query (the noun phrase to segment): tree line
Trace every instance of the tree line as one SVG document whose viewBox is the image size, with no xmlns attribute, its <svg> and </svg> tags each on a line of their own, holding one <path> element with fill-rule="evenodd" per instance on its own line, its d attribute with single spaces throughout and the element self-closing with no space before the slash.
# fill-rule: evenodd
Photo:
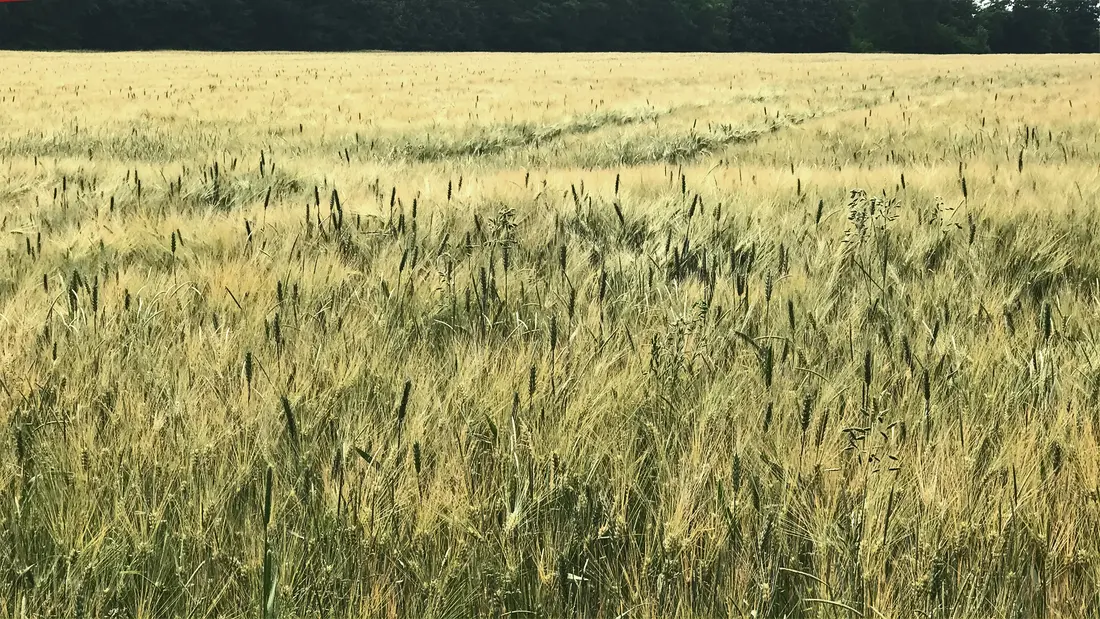
<svg viewBox="0 0 1100 619">
<path fill-rule="evenodd" d="M 242 50 L 388 50 L 627 51 L 894 52 L 905 53 L 1075 53 L 1100 51 L 1100 0 L 30 0 L 0 4 L 0 48 L 124 50 L 157 49 Z"/>
</svg>

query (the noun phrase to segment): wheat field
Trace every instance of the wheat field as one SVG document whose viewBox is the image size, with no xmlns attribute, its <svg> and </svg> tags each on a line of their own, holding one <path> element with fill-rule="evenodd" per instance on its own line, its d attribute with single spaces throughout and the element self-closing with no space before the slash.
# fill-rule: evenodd
<svg viewBox="0 0 1100 619">
<path fill-rule="evenodd" d="M 753 56 L 749 55 L 0 54 L 0 617 L 77 617 L 1086 617 L 1100 611 L 1100 85 L 1098 57 Z"/>
</svg>

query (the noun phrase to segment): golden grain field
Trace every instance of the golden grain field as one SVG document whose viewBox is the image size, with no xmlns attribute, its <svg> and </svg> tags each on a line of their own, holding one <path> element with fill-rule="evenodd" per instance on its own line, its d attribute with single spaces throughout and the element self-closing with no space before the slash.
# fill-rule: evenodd
<svg viewBox="0 0 1100 619">
<path fill-rule="evenodd" d="M 0 617 L 643 617 L 1083 617 L 1100 615 L 1100 237 L 1100 58 L 681 55 L 184 54 L 0 54 Z"/>
</svg>

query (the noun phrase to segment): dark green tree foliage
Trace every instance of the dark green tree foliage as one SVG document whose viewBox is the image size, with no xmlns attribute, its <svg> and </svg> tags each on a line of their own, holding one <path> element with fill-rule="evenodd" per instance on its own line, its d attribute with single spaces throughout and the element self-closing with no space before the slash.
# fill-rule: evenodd
<svg viewBox="0 0 1100 619">
<path fill-rule="evenodd" d="M 1009 51 L 1025 53 L 1047 53 L 1055 51 L 1056 31 L 1055 15 L 1050 9 L 1050 3 L 1046 0 L 1016 0 L 1011 13 L 1011 18 L 1008 23 L 1008 39 L 1011 44 L 1015 44 L 1015 48 Z"/>
<path fill-rule="evenodd" d="M 1088 53 L 1100 52 L 1100 30 L 1098 24 L 1100 13 L 1100 5 L 1094 0 L 994 0 L 981 10 L 979 18 L 988 34 L 990 51 L 1004 53 L 1045 53 L 1049 52 Z"/>
<path fill-rule="evenodd" d="M 1009 52 L 1013 42 L 1009 39 L 1010 30 L 1009 25 L 1013 17 L 1013 9 L 1011 0 L 992 0 L 979 12 L 979 21 L 986 32 L 989 46 L 991 51 L 1002 52 Z"/>
<path fill-rule="evenodd" d="M 770 0 L 732 0 L 731 7 L 729 36 L 731 45 L 736 51 L 770 52 L 778 48 L 776 28 L 785 13 L 783 5 L 787 3 Z"/>
<path fill-rule="evenodd" d="M 729 48 L 738 51 L 779 52 L 822 52 L 845 51 L 849 48 L 853 13 L 852 0 L 732 0 L 730 8 Z"/>
<path fill-rule="evenodd" d="M 227 50 L 262 49 L 313 50 L 391 49 L 396 50 L 630 51 L 751 51 L 774 52 L 880 51 L 929 53 L 986 52 L 1100 52 L 1098 0 L 390 0 L 32 0 L 0 4 L 0 49 L 194 49 Z"/>
<path fill-rule="evenodd" d="M 1058 50 L 1073 53 L 1093 53 L 1100 52 L 1100 31 L 1097 26 L 1100 21 L 1100 5 L 1094 0 L 1053 0 L 1052 5 L 1055 21 L 1059 26 Z"/>
<path fill-rule="evenodd" d="M 975 53 L 988 51 L 986 34 L 976 17 L 977 11 L 973 0 L 864 0 L 857 9 L 854 32 L 857 49 L 909 53 Z"/>
</svg>

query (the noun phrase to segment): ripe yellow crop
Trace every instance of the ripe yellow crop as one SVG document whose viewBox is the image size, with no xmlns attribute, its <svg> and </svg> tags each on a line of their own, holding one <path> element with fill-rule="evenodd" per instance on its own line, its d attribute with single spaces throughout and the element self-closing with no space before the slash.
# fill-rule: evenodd
<svg viewBox="0 0 1100 619">
<path fill-rule="evenodd" d="M 1098 466 L 1100 462 L 1100 242 L 1096 236 L 1100 180 L 1100 61 L 1090 57 L 360 54 L 0 54 L 0 427 L 0 616 L 195 616 L 460 617 L 518 615 L 606 617 L 1088 616 L 1100 613 Z"/>
</svg>

